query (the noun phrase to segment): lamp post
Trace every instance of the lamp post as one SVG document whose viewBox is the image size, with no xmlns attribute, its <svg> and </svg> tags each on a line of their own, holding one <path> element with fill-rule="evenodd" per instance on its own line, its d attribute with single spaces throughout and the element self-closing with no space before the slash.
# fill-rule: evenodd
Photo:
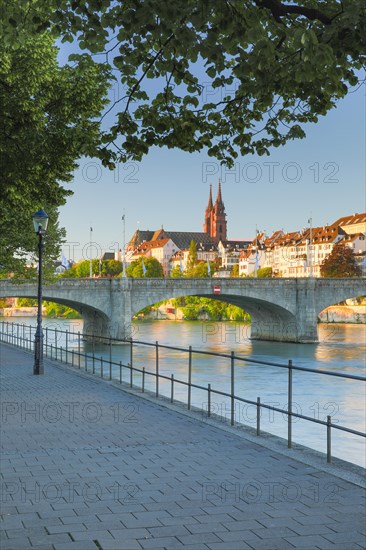
<svg viewBox="0 0 366 550">
<path fill-rule="evenodd" d="M 46 232 L 48 223 L 48 216 L 44 210 L 38 210 L 32 217 L 35 231 L 39 238 L 38 245 L 38 290 L 38 300 L 37 323 L 37 327 L 35 337 L 35 359 L 33 373 L 35 375 L 44 375 L 43 356 L 43 340 L 42 317 L 42 264 L 43 242 L 43 238 Z"/>
</svg>

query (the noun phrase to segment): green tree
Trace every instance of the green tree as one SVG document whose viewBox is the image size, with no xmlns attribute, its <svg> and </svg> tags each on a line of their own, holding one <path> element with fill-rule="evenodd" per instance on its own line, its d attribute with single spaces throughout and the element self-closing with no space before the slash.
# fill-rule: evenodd
<svg viewBox="0 0 366 550">
<path fill-rule="evenodd" d="M 45 301 L 44 305 L 47 317 L 56 318 L 65 318 L 70 319 L 81 318 L 81 316 L 78 312 L 73 309 L 54 302 L 49 302 Z"/>
<path fill-rule="evenodd" d="M 150 278 L 160 278 L 164 277 L 163 267 L 160 263 L 156 258 L 152 257 L 145 258 L 139 257 L 138 259 L 133 261 L 128 267 L 126 271 L 127 276 L 135 278 L 147 277 Z M 144 274 L 143 265 L 143 261 L 145 266 L 146 271 Z"/>
<path fill-rule="evenodd" d="M 173 278 L 179 278 L 183 277 L 183 273 L 181 270 L 179 265 L 175 265 L 172 269 L 170 275 Z"/>
<path fill-rule="evenodd" d="M 104 147 L 99 152 L 106 163 L 112 158 L 123 161 L 129 158 L 139 159 L 153 146 L 175 147 L 191 152 L 208 148 L 208 154 L 230 164 L 238 154 L 266 154 L 272 146 L 277 147 L 292 139 L 305 136 L 303 126 L 326 114 L 363 78 L 362 69 L 365 61 L 366 9 L 364 0 L 292 0 L 234 0 L 223 2 L 204 0 L 176 0 L 172 3 L 159 0 L 137 1 L 133 0 L 52 0 L 35 2 L 15 0 L 2 3 L 1 33 L 7 44 L 15 44 L 23 30 L 36 34 L 47 28 L 54 36 L 70 42 L 77 39 L 79 47 L 90 55 L 108 52 L 106 57 L 111 67 L 119 72 L 124 92 L 111 107 L 111 126 Z"/>
<path fill-rule="evenodd" d="M 320 268 L 321 276 L 330 278 L 335 277 L 350 277 L 361 276 L 361 269 L 356 260 L 352 249 L 346 245 L 340 244 L 336 244 L 331 252 L 323 261 Z"/>
<path fill-rule="evenodd" d="M 88 56 L 75 56 L 71 65 L 59 66 L 57 60 L 58 51 L 48 33 L 40 33 L 32 36 L 23 29 L 19 31 L 16 44 L 8 44 L 2 39 L 0 49 L 0 109 L 2 130 L 0 134 L 1 180 L 0 191 L 0 269 L 4 272 L 12 271 L 35 276 L 36 270 L 25 270 L 25 260 L 29 256 L 35 261 L 37 254 L 37 237 L 34 232 L 31 215 L 40 208 L 45 209 L 50 218 L 48 230 L 44 242 L 44 266 L 47 274 L 48 267 L 53 270 L 53 264 L 60 254 L 59 244 L 66 235 L 58 224 L 58 207 L 64 204 L 71 191 L 64 188 L 63 184 L 72 180 L 77 159 L 84 155 L 94 156 L 101 145 L 100 124 L 97 120 L 107 102 L 108 72 L 104 66 L 96 63 Z M 11 6 L 2 6 L 3 11 L 24 7 L 31 10 L 30 2 L 14 1 Z M 3 30 L 6 37 L 6 22 L 1 17 Z"/>
<path fill-rule="evenodd" d="M 268 278 L 272 277 L 272 268 L 270 267 L 266 267 L 264 268 L 259 268 L 257 271 L 257 277 L 260 278 Z"/>
<path fill-rule="evenodd" d="M 123 267 L 122 262 L 121 262 L 117 260 L 106 260 L 102 262 L 102 274 L 108 275 L 114 277 L 118 276 L 122 273 L 123 269 Z"/>
<path fill-rule="evenodd" d="M 118 277 L 122 272 L 122 262 L 115 260 L 104 260 L 101 262 L 97 259 L 92 259 L 92 276 L 105 276 Z M 65 278 L 86 278 L 90 277 L 90 260 L 83 260 L 76 263 L 70 268 L 61 274 L 60 277 Z"/>
<path fill-rule="evenodd" d="M 38 303 L 36 299 L 26 298 L 17 298 L 17 303 L 16 301 L 17 307 L 32 307 L 37 306 L 37 302 Z"/>
<path fill-rule="evenodd" d="M 197 246 L 195 241 L 191 239 L 187 263 L 187 267 L 185 272 L 185 276 L 188 277 L 194 277 L 193 272 L 195 265 L 196 267 L 197 259 Z"/>
</svg>

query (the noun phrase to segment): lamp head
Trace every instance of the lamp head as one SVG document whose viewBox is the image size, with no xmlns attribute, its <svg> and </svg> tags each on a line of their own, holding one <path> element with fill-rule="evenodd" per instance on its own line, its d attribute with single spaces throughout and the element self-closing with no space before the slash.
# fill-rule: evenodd
<svg viewBox="0 0 366 550">
<path fill-rule="evenodd" d="M 46 232 L 49 218 L 47 214 L 44 210 L 40 209 L 35 213 L 32 216 L 34 227 L 36 234 L 43 234 Z"/>
</svg>

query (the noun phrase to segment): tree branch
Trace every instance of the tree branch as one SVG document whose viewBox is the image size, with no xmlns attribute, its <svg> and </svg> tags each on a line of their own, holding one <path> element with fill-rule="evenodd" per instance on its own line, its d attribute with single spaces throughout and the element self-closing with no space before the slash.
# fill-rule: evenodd
<svg viewBox="0 0 366 550">
<path fill-rule="evenodd" d="M 332 23 L 332 19 L 318 9 L 301 6 L 282 4 L 280 0 L 255 0 L 257 5 L 260 7 L 263 7 L 269 9 L 277 22 L 281 22 L 281 17 L 285 16 L 289 14 L 295 14 L 302 15 L 310 20 L 318 20 L 325 25 L 329 25 Z"/>
</svg>

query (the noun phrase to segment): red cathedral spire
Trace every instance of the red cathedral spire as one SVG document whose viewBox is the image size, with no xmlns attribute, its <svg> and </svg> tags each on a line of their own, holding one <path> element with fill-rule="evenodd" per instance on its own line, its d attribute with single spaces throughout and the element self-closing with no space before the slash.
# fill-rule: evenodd
<svg viewBox="0 0 366 550">
<path fill-rule="evenodd" d="M 213 207 L 212 194 L 212 185 L 210 185 L 210 190 L 208 204 L 206 208 L 205 214 L 204 227 L 204 232 L 210 234 L 211 234 L 211 215 Z"/>
<path fill-rule="evenodd" d="M 218 183 L 218 192 L 216 202 L 218 204 L 223 204 L 222 200 L 221 187 L 221 182 L 219 178 Z"/>
<path fill-rule="evenodd" d="M 214 206 L 212 202 L 212 185 L 210 185 L 210 191 L 208 205 L 205 212 L 204 232 L 210 235 L 213 241 L 218 242 L 227 240 L 227 226 L 225 209 L 222 197 L 220 179 L 219 181 L 217 197 Z"/>
</svg>

